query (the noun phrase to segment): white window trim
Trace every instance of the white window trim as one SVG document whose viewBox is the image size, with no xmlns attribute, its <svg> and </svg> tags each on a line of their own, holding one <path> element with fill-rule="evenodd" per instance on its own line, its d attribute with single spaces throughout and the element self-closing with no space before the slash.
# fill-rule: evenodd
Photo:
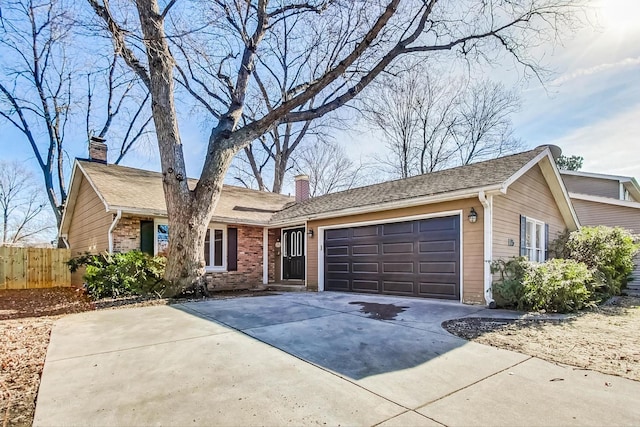
<svg viewBox="0 0 640 427">
<path fill-rule="evenodd" d="M 210 223 L 208 228 L 210 231 L 211 238 L 213 238 L 213 230 L 218 229 L 223 229 L 222 255 L 223 265 L 218 267 L 212 266 L 205 266 L 205 272 L 226 272 L 228 265 L 227 259 L 228 255 L 227 243 L 228 239 L 227 225 L 218 223 Z M 158 251 L 158 225 L 168 225 L 168 220 L 164 219 L 154 219 L 154 255 L 157 255 Z M 213 260 L 213 240 L 210 243 L 210 260 Z"/>
<path fill-rule="evenodd" d="M 526 246 L 527 253 L 527 257 L 529 261 L 541 263 L 546 261 L 546 241 L 545 243 L 546 234 L 545 230 L 546 226 L 544 222 L 530 217 L 526 217 L 526 232 L 529 232 L 529 223 L 534 224 L 534 228 L 532 236 L 532 242 L 533 246 Z M 540 250 L 541 252 L 541 260 L 536 259 L 531 261 L 529 254 L 531 250 L 537 251 Z M 539 225 L 542 227 L 541 240 L 541 246 L 538 245 L 536 233 L 536 226 Z M 526 233 L 525 234 L 525 246 L 526 244 Z"/>
</svg>

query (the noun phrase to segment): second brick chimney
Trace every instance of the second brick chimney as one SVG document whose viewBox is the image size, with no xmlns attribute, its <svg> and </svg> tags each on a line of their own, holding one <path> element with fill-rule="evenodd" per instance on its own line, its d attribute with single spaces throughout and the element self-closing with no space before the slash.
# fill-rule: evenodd
<svg viewBox="0 0 640 427">
<path fill-rule="evenodd" d="M 295 176 L 295 194 L 296 202 L 301 202 L 305 200 L 309 199 L 310 193 L 309 179 L 308 175 L 303 174 Z"/>
<path fill-rule="evenodd" d="M 96 136 L 91 136 L 89 143 L 89 160 L 102 163 L 107 163 L 107 157 L 108 149 L 104 139 Z"/>
</svg>

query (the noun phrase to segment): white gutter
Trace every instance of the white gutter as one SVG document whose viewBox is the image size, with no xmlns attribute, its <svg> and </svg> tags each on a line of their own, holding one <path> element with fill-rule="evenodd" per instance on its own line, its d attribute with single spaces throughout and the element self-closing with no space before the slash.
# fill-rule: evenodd
<svg viewBox="0 0 640 427">
<path fill-rule="evenodd" d="M 268 230 L 265 226 L 263 229 L 263 276 L 262 283 L 266 286 L 268 283 L 268 273 L 269 269 L 268 250 Z"/>
<path fill-rule="evenodd" d="M 483 216 L 484 220 L 484 295 L 486 303 L 490 308 L 495 308 L 495 302 L 492 295 L 492 286 L 491 263 L 493 258 L 492 251 L 492 210 L 493 198 L 492 194 L 487 197 L 484 191 L 479 191 L 478 196 L 484 210 Z"/>
<path fill-rule="evenodd" d="M 108 250 L 111 255 L 113 252 L 113 237 L 112 233 L 122 216 L 122 210 L 118 209 L 115 217 L 108 231 Z"/>
</svg>

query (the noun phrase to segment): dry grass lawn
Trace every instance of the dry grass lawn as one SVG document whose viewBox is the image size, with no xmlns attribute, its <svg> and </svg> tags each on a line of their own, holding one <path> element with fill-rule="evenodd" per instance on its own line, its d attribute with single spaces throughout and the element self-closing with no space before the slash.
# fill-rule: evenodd
<svg viewBox="0 0 640 427">
<path fill-rule="evenodd" d="M 463 338 L 484 344 L 515 351 L 543 359 L 640 381 L 640 299 L 631 297 L 617 297 L 605 305 L 592 310 L 583 312 L 564 321 L 552 321 L 530 320 L 508 321 L 492 319 L 460 319 L 447 322 L 443 325 L 448 331 Z"/>
</svg>

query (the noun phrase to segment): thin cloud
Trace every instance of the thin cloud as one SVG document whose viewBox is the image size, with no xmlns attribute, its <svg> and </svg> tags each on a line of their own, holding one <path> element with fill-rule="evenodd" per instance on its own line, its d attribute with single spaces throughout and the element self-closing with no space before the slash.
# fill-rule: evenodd
<svg viewBox="0 0 640 427">
<path fill-rule="evenodd" d="M 634 58 L 626 58 L 620 61 L 613 63 L 606 63 L 595 66 L 594 67 L 578 69 L 568 74 L 563 75 L 552 81 L 552 85 L 560 85 L 579 78 L 589 76 L 611 70 L 620 68 L 640 65 L 640 57 L 636 57 Z"/>
</svg>

